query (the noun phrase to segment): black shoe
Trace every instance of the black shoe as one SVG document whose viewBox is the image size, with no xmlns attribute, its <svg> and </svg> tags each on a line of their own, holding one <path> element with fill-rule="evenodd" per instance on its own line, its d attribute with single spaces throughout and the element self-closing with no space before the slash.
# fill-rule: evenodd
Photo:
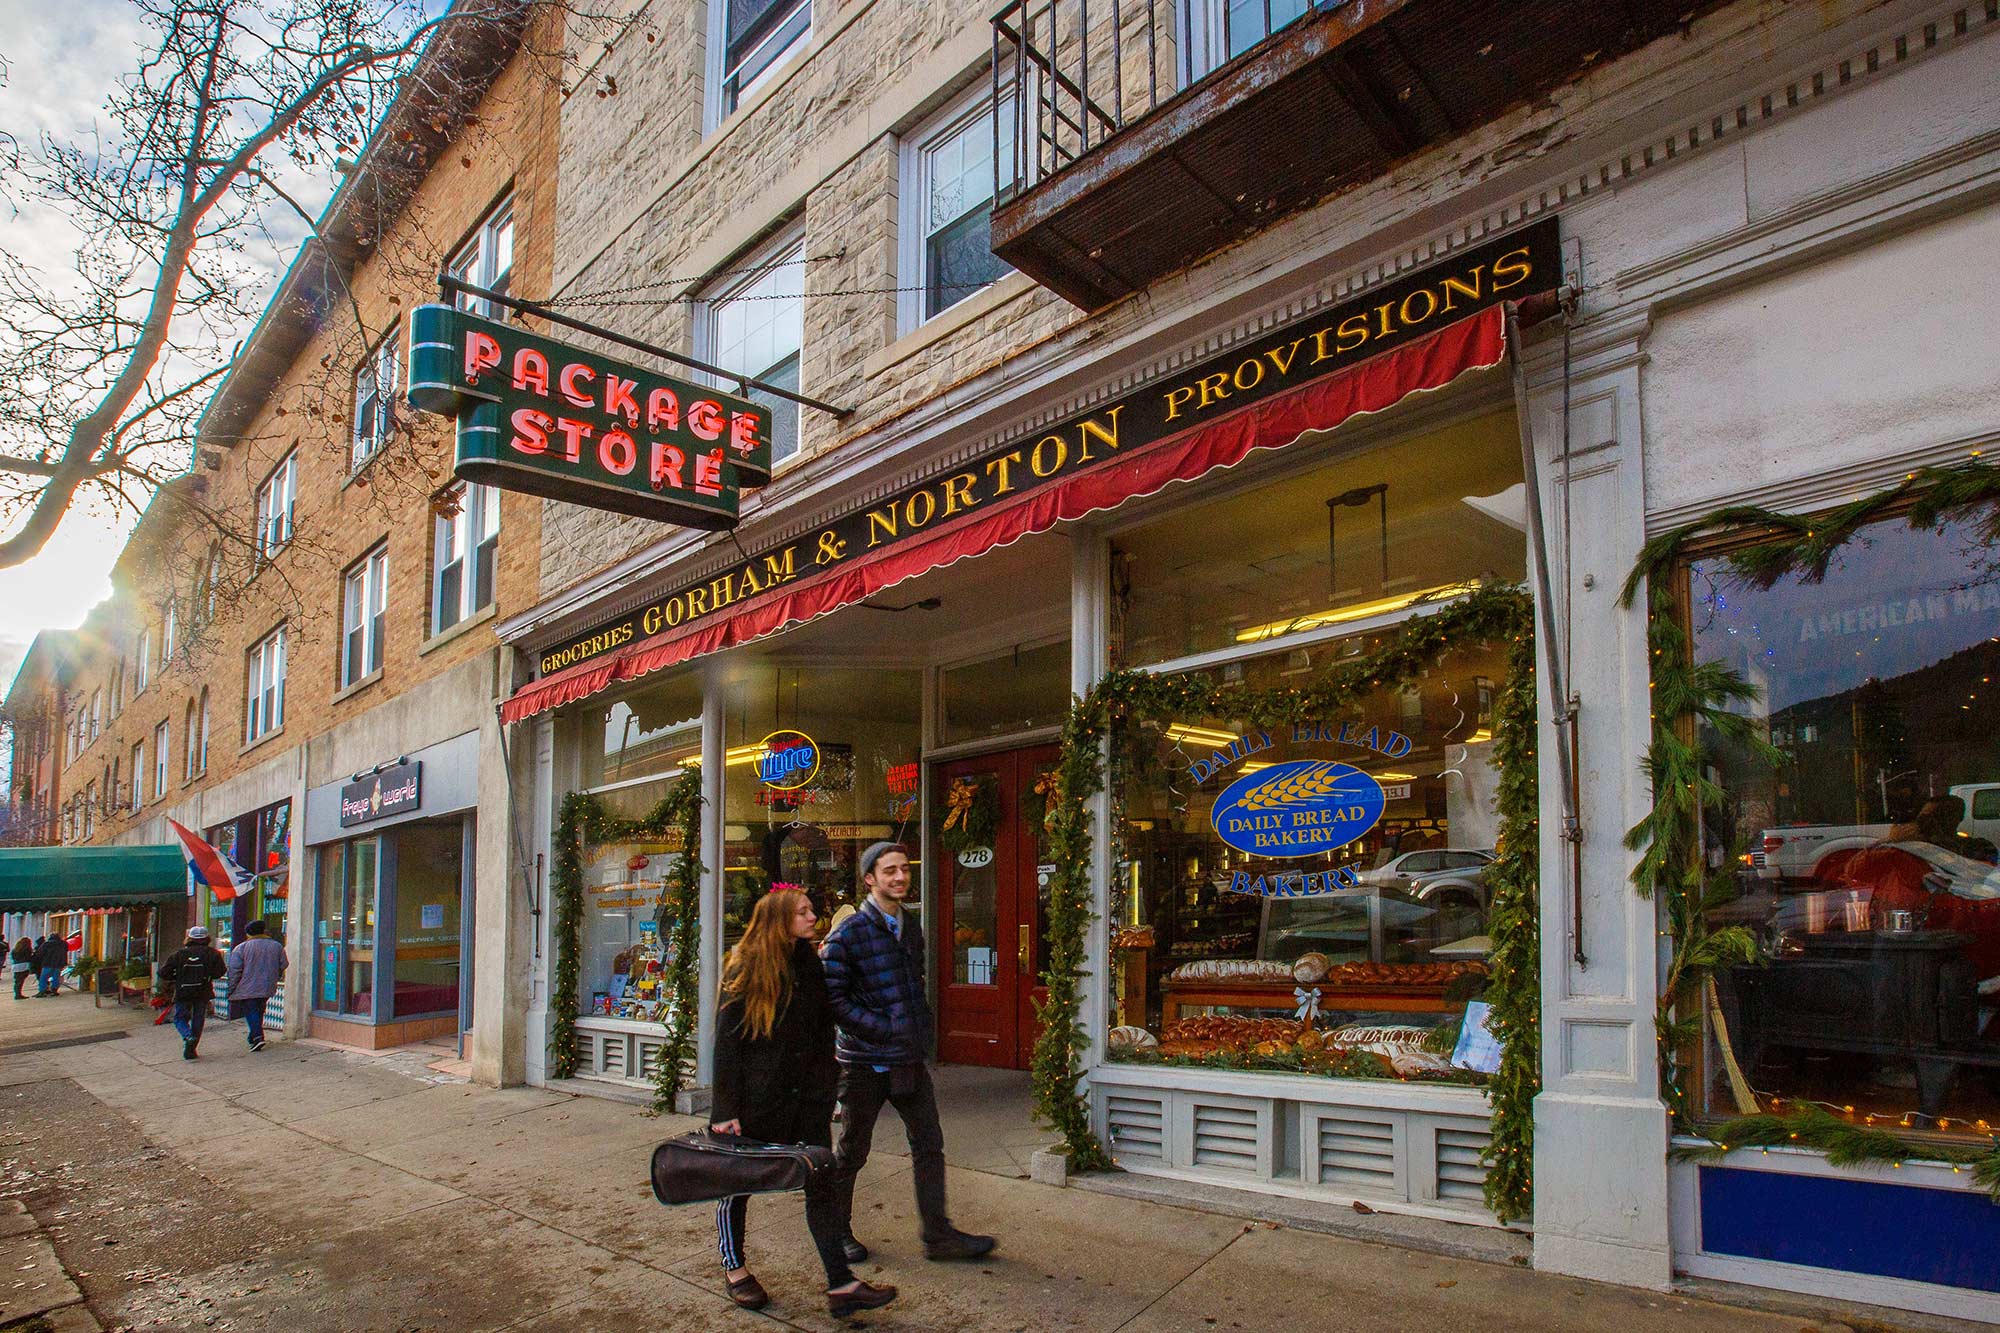
<svg viewBox="0 0 2000 1333">
<path fill-rule="evenodd" d="M 264 1040 L 260 1038 L 250 1043 L 249 1048 L 252 1052 L 261 1051 L 265 1046 Z"/>
<path fill-rule="evenodd" d="M 754 1275 L 746 1275 L 742 1280 L 727 1280 L 727 1294 L 736 1305 L 747 1310 L 760 1310 L 769 1303 L 769 1296 Z"/>
<path fill-rule="evenodd" d="M 842 1243 L 842 1248 L 845 1259 L 850 1264 L 860 1263 L 865 1261 L 869 1258 L 870 1252 L 866 1246 L 851 1236 L 847 1236 Z"/>
<path fill-rule="evenodd" d="M 191 1040 L 184 1040 L 183 1045 L 183 1060 L 189 1060 L 196 1059 L 196 1043 Z"/>
<path fill-rule="evenodd" d="M 992 1236 L 954 1231 L 943 1240 L 924 1243 L 925 1258 L 934 1261 L 945 1261 L 977 1259 L 994 1250 L 998 1241 Z"/>
<path fill-rule="evenodd" d="M 878 1309 L 894 1301 L 898 1293 L 894 1286 L 876 1286 L 861 1280 L 854 1290 L 837 1293 L 829 1292 L 828 1298 L 831 1315 L 837 1319 L 844 1318 L 858 1311 Z"/>
</svg>

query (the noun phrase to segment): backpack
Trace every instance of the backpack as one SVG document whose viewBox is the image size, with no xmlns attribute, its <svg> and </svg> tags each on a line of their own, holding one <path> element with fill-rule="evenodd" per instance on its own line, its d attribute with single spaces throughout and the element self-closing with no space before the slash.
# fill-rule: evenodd
<svg viewBox="0 0 2000 1333">
<path fill-rule="evenodd" d="M 206 950 L 188 949 L 183 951 L 174 969 L 173 980 L 176 990 L 196 991 L 208 985 L 211 979 L 208 959 Z"/>
</svg>

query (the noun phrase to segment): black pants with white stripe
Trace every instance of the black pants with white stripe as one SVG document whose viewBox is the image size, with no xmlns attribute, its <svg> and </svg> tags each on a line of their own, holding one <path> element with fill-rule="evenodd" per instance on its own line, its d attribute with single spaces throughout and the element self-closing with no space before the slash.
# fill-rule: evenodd
<svg viewBox="0 0 2000 1333">
<path fill-rule="evenodd" d="M 824 1172 L 804 1188 L 807 1225 L 825 1270 L 828 1290 L 844 1286 L 856 1280 L 843 1254 L 846 1226 L 841 1215 L 840 1194 L 831 1172 Z M 738 1195 L 719 1201 L 717 1209 L 719 1249 L 723 1267 L 731 1271 L 749 1267 L 742 1248 L 749 1195 Z"/>
</svg>

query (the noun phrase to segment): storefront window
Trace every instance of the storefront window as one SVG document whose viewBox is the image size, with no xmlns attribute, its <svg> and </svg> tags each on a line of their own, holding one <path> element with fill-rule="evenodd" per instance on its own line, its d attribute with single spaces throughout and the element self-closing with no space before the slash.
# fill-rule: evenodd
<svg viewBox="0 0 2000 1333">
<path fill-rule="evenodd" d="M 1021 648 L 981 661 L 940 671 L 939 743 L 946 746 L 1060 725 L 1066 717 L 1071 695 L 1071 657 L 1067 640 L 1032 648 Z"/>
<path fill-rule="evenodd" d="M 662 901 L 672 873 L 684 851 L 678 830 L 667 830 L 657 837 L 584 847 L 579 1013 L 657 1021 L 668 1017 L 661 981 L 670 956 L 673 923 Z M 699 766 L 702 748 L 700 676 L 692 672 L 651 683 L 646 689 L 586 716 L 583 771 L 587 785 L 615 818 L 637 818 L 656 808 L 685 770 Z"/>
<path fill-rule="evenodd" d="M 1179 511 L 1114 539 L 1112 665 L 1142 666 L 1220 650 L 1238 649 L 1444 598 L 1476 581 L 1520 582 L 1526 574 L 1525 514 L 1518 433 L 1512 411 L 1504 411 L 1319 466 L 1274 483 Z"/>
<path fill-rule="evenodd" d="M 919 862 L 922 674 L 906 670 L 749 666 L 728 687 L 725 757 L 725 944 L 739 937 L 758 896 L 777 882 L 804 888 L 825 923 L 844 905 L 854 905 L 858 854 L 876 840 L 901 840 Z M 909 906 L 921 913 L 921 890 L 913 885 Z"/>
<path fill-rule="evenodd" d="M 367 838 L 321 848 L 319 855 L 319 918 L 315 935 L 314 1006 L 340 1015 L 373 1016 L 376 909 L 380 880 L 381 845 L 378 839 Z"/>
<path fill-rule="evenodd" d="M 1696 656 L 1731 667 L 1760 691 L 1746 711 L 1784 760 L 1773 768 L 1742 745 L 1703 735 L 1725 802 L 1701 830 L 1705 865 L 1720 903 L 1708 912 L 1709 926 L 1744 925 L 1757 935 L 1760 963 L 1720 968 L 1702 1009 L 1707 1019 L 1702 1104 L 1720 1118 L 1755 1109 L 1758 1100 L 1814 1101 L 1860 1123 L 1954 1134 L 2000 1123 L 1996 1012 L 2000 1001 L 2000 687 L 2000 573 L 1972 524 L 1952 523 L 1921 533 L 1894 519 L 1863 530 L 1816 583 L 1786 578 L 1767 590 L 1744 582 L 1723 558 L 1694 562 L 1687 575 Z"/>
<path fill-rule="evenodd" d="M 461 908 L 464 824 L 455 819 L 439 823 L 421 823 L 403 826 L 392 833 L 396 846 L 394 981 L 391 991 L 392 1017 L 400 1019 L 419 1015 L 454 1012 L 459 1009 Z"/>
</svg>

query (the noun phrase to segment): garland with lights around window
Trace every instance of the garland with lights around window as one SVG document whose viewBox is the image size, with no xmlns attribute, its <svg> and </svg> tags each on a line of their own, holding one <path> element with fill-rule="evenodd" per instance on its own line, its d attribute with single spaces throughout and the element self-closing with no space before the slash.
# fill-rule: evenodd
<svg viewBox="0 0 2000 1333">
<path fill-rule="evenodd" d="M 1745 927 L 1708 928 L 1706 911 L 1734 895 L 1727 876 L 1704 876 L 1697 838 L 1700 811 L 1721 809 L 1726 793 L 1705 776 L 1704 730 L 1740 745 L 1774 767 L 1785 760 L 1733 706 L 1756 700 L 1759 691 L 1721 663 L 1696 662 L 1676 594 L 1677 572 L 1695 542 L 1721 534 L 1748 531 L 1760 539 L 1719 557 L 1748 585 L 1766 591 L 1788 575 L 1808 584 L 1823 580 L 1836 553 L 1872 522 L 1900 516 L 1915 530 L 1929 531 L 1950 520 L 1973 520 L 1981 543 L 2000 547 L 2000 468 L 1972 461 L 1911 472 L 1900 484 L 1827 513 L 1800 516 L 1746 504 L 1725 507 L 1646 542 L 1621 594 L 1621 605 L 1631 607 L 1644 584 L 1648 598 L 1653 733 L 1642 767 L 1653 791 L 1653 808 L 1625 837 L 1627 847 L 1642 854 L 1630 877 L 1640 895 L 1659 900 L 1671 946 L 1656 1015 L 1661 1083 L 1677 1129 L 1705 1136 L 1706 1142 L 1674 1151 L 1676 1159 L 1714 1159 L 1736 1148 L 1802 1147 L 1822 1151 L 1834 1166 L 1928 1161 L 1970 1170 L 1979 1184 L 2000 1203 L 2000 1135 L 1986 1149 L 1910 1143 L 1869 1123 L 1857 1124 L 1816 1103 L 1794 1101 L 1792 1111 L 1746 1114 L 1706 1132 L 1695 1125 L 1689 1064 L 1701 1038 L 1701 1004 L 1717 967 L 1758 960 L 1756 937 Z"/>
<path fill-rule="evenodd" d="M 1507 645 L 1507 679 L 1495 702 L 1493 726 L 1498 782 L 1499 858 L 1486 872 L 1491 887 L 1490 1028 L 1503 1047 L 1499 1071 L 1487 1084 L 1492 1110 L 1492 1139 L 1484 1154 L 1486 1203 L 1502 1221 L 1530 1216 L 1532 1208 L 1532 1101 L 1539 1087 L 1539 1010 L 1538 827 L 1533 611 L 1531 595 L 1517 586 L 1479 588 L 1439 611 L 1406 619 L 1371 654 L 1334 663 L 1298 687 L 1260 688 L 1220 682 L 1205 674 L 1159 676 L 1137 671 L 1112 672 L 1073 705 L 1063 729 L 1060 758 L 1047 806 L 1048 856 L 1055 866 L 1048 907 L 1049 961 L 1031 1070 L 1037 1117 L 1061 1135 L 1072 1170 L 1105 1169 L 1112 1164 L 1091 1127 L 1088 1104 L 1080 1093 L 1082 977 L 1088 965 L 1085 937 L 1092 916 L 1090 800 L 1105 788 L 1106 744 L 1139 722 L 1222 716 L 1257 727 L 1320 720 L 1381 690 L 1406 686 L 1457 646 L 1487 642 Z"/>
<path fill-rule="evenodd" d="M 577 1067 L 575 1028 L 580 969 L 584 845 L 679 838 L 680 850 L 658 901 L 671 919 L 671 956 L 661 981 L 669 1001 L 662 1025 L 666 1034 L 654 1072 L 654 1108 L 669 1112 L 682 1085 L 685 1066 L 694 1057 L 698 983 L 699 842 L 702 800 L 700 771 L 690 766 L 651 810 L 631 820 L 612 815 L 598 796 L 573 792 L 563 800 L 558 824 L 553 882 L 555 971 L 552 994 L 558 998 L 552 1028 L 552 1067 L 556 1077 L 573 1077 Z"/>
</svg>

